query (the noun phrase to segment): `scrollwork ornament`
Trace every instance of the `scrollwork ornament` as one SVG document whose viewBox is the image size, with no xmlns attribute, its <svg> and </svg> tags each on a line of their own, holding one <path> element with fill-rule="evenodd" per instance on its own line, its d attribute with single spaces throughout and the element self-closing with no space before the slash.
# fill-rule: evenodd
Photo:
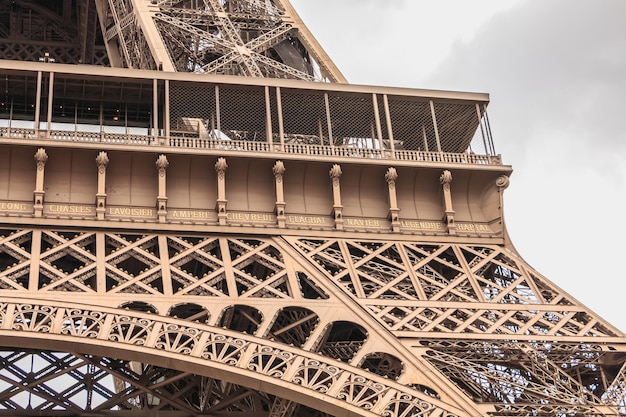
<svg viewBox="0 0 626 417">
<path fill-rule="evenodd" d="M 39 332 L 46 333 L 51 330 L 52 323 L 52 319 L 57 309 L 56 307 L 24 304 L 22 305 L 17 305 L 13 322 L 13 329 L 17 330 Z"/>
<path fill-rule="evenodd" d="M 496 179 L 496 185 L 499 189 L 503 190 L 507 188 L 510 184 L 510 180 L 508 176 L 504 175 L 501 176 Z"/>
<path fill-rule="evenodd" d="M 96 338 L 100 331 L 101 326 L 104 320 L 105 314 L 92 311 L 84 311 L 80 309 L 72 309 L 66 310 L 63 324 L 61 330 L 61 334 L 80 336 L 86 338 Z"/>
<path fill-rule="evenodd" d="M 309 360 L 305 359 L 302 365 L 299 366 L 296 374 L 293 378 L 293 381 L 298 384 L 325 394 L 336 381 L 338 376 L 340 373 L 340 369 L 334 366 L 329 365 L 316 360 Z"/>
<path fill-rule="evenodd" d="M 34 156 L 36 162 L 37 168 L 39 171 L 43 171 L 43 170 L 48 159 L 48 156 L 44 148 L 39 148 L 36 152 Z"/>
<path fill-rule="evenodd" d="M 228 365 L 236 366 L 241 358 L 242 350 L 250 343 L 242 339 L 238 339 L 218 334 L 212 334 L 209 340 L 204 346 L 203 352 L 201 355 L 202 358 L 211 360 Z"/>
<path fill-rule="evenodd" d="M 283 376 L 288 364 L 293 358 L 293 354 L 268 346 L 261 346 L 258 353 L 253 356 L 248 364 L 247 368 L 271 377 L 280 378 Z"/>
<path fill-rule="evenodd" d="M 109 340 L 124 343 L 143 346 L 147 339 L 150 329 L 155 324 L 151 320 L 126 316 L 119 316 L 110 329 L 108 338 Z"/>
</svg>

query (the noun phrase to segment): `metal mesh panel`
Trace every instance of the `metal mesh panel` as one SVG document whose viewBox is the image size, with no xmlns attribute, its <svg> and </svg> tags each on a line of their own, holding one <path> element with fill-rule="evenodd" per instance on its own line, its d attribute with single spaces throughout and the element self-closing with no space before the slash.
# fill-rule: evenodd
<svg viewBox="0 0 626 417">
<path fill-rule="evenodd" d="M 333 139 L 335 146 L 344 146 L 348 148 L 358 148 L 379 149 L 380 145 L 376 131 L 376 125 L 374 113 L 372 97 L 369 95 L 339 95 L 331 94 L 329 97 L 329 104 Z"/>
<path fill-rule="evenodd" d="M 391 137 L 390 130 L 385 109 L 385 95 L 377 95 L 377 104 L 382 136 L 381 139 L 383 149 L 391 149 Z"/>
<path fill-rule="evenodd" d="M 272 139 L 274 143 L 280 143 L 279 130 L 278 114 L 278 110 L 277 89 L 269 88 L 269 97 L 270 111 L 271 125 Z"/>
<path fill-rule="evenodd" d="M 217 117 L 215 91 L 215 86 L 210 84 L 191 83 L 179 82 L 170 82 L 170 123 L 171 135 L 175 136 L 184 135 L 206 136 L 215 137 L 218 123 Z"/>
<path fill-rule="evenodd" d="M 284 133 L 284 139 L 286 144 L 329 144 L 328 126 L 326 119 L 325 103 L 323 93 L 281 89 L 281 97 Z"/>
<path fill-rule="evenodd" d="M 393 97 L 393 96 L 388 97 L 391 122 L 394 140 L 394 148 L 397 150 L 410 150 L 437 151 L 436 139 L 432 117 L 428 101 L 420 101 L 409 98 Z"/>
<path fill-rule="evenodd" d="M 220 108 L 220 134 L 224 136 L 223 139 L 254 141 L 266 141 L 266 108 L 264 87 L 244 86 L 220 86 L 219 92 Z"/>
<path fill-rule="evenodd" d="M 479 122 L 477 113 L 475 103 L 465 104 L 458 104 L 440 103 L 434 102 L 435 115 L 442 151 L 447 152 L 461 153 L 466 152 L 477 128 Z"/>
</svg>

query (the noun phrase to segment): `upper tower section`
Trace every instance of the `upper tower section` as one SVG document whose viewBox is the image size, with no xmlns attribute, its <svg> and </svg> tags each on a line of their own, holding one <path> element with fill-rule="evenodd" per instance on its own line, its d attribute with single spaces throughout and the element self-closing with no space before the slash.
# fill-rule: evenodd
<svg viewBox="0 0 626 417">
<path fill-rule="evenodd" d="M 50 60 L 57 63 L 103 65 L 126 68 L 245 76 L 250 77 L 285 78 L 315 81 L 342 82 L 346 80 L 308 30 L 287 0 L 62 0 L 47 0 L 39 1 L 16 0 L 0 1 L 0 58 L 24 61 Z"/>
</svg>

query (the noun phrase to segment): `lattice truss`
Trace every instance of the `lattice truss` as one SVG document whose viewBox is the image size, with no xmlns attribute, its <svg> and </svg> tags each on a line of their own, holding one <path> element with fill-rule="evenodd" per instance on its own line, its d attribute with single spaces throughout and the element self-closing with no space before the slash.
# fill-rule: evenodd
<svg viewBox="0 0 626 417">
<path fill-rule="evenodd" d="M 514 254 L 498 246 L 284 237 L 186 235 L 68 230 L 0 229 L 0 293 L 7 297 L 38 297 L 43 300 L 89 301 L 104 306 L 163 317 L 163 324 L 139 317 L 105 319 L 106 311 L 77 311 L 52 305 L 5 305 L 0 313 L 0 327 L 32 332 L 52 332 L 146 346 L 177 354 L 193 355 L 287 379 L 321 392 L 334 392 L 340 400 L 390 415 L 463 415 L 451 405 L 456 394 L 493 408 L 494 415 L 626 415 L 626 346 L 623 335 L 537 273 Z M 145 406 L 158 397 L 163 410 L 185 410 L 190 416 L 230 404 L 223 410 L 264 410 L 265 415 L 309 415 L 308 408 L 284 399 L 202 376 L 85 355 L 7 350 L 1 357 L 16 359 L 0 373 L 0 410 L 25 407 L 25 398 L 36 397 L 36 410 L 124 410 Z M 38 385 L 34 380 L 51 380 L 67 373 L 91 381 L 82 393 L 66 384 L 62 390 Z M 242 349 L 261 338 L 270 345 L 249 350 L 273 352 L 262 361 L 247 365 Z M 27 370 L 27 362 L 49 370 L 45 377 L 33 379 L 38 371 Z M 242 340 L 218 347 L 206 340 L 233 340 L 233 333 Z M 232 333 L 201 336 L 206 326 Z M 300 363 L 310 364 L 310 371 L 287 370 Z M 166 317 L 191 323 L 186 327 L 167 323 Z M 399 349 L 392 336 L 404 341 L 409 350 Z M 292 365 L 278 365 L 290 357 Z M 202 342 L 213 347 L 197 348 Z"/>
<path fill-rule="evenodd" d="M 46 58 L 59 63 L 102 65 L 109 65 L 108 58 L 99 27 L 95 1 L 47 0 L 38 1 L 14 0 L 0 2 L 0 59 L 27 61 L 39 61 Z"/>
<path fill-rule="evenodd" d="M 320 271 L 351 295 L 384 326 L 399 337 L 418 337 L 431 339 L 436 333 L 447 339 L 421 342 L 425 358 L 477 402 L 500 404 L 497 415 L 602 415 L 594 406 L 609 403 L 624 412 L 624 366 L 626 355 L 623 336 L 532 269 L 512 253 L 494 246 L 305 239 L 292 239 L 292 245 L 318 265 Z M 618 346 L 597 344 L 598 337 L 622 337 Z M 486 337 L 490 342 L 479 340 Z"/>
<path fill-rule="evenodd" d="M 272 0 L 205 0 L 201 1 L 189 0 L 183 1 L 161 0 L 156 2 L 160 10 L 155 13 L 153 19 L 174 64 L 177 70 L 205 73 L 237 75 L 255 77 L 290 78 L 312 80 L 330 76 L 319 66 L 320 58 L 306 43 L 278 3 Z"/>
</svg>

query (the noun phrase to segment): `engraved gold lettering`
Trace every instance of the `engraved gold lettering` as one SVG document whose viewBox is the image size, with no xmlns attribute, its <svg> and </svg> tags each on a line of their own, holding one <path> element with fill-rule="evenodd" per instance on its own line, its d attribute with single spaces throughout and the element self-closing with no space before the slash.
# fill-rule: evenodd
<svg viewBox="0 0 626 417">
<path fill-rule="evenodd" d="M 171 217 L 177 219 L 210 219 L 212 216 L 212 212 L 208 211 L 184 210 L 175 210 L 171 212 Z"/>
<path fill-rule="evenodd" d="M 51 204 L 47 207 L 50 213 L 68 214 L 75 214 L 88 215 L 93 213 L 93 210 L 91 206 L 66 205 Z"/>
<path fill-rule="evenodd" d="M 25 203 L 5 202 L 0 202 L 0 211 L 27 211 L 28 209 L 26 204 Z"/>
<path fill-rule="evenodd" d="M 380 228 L 381 226 L 381 222 L 377 219 L 354 219 L 346 218 L 344 223 L 348 226 L 367 228 Z"/>
<path fill-rule="evenodd" d="M 409 221 L 403 220 L 405 221 L 401 221 L 401 227 L 407 229 L 431 230 L 443 230 L 443 226 L 441 223 L 425 221 Z"/>
<path fill-rule="evenodd" d="M 275 218 L 271 214 L 255 213 L 248 213 L 228 212 L 227 215 L 227 219 L 233 221 L 238 221 L 256 223 L 262 223 L 275 222 Z"/>
<path fill-rule="evenodd" d="M 317 216 L 299 216 L 291 215 L 287 217 L 289 223 L 297 224 L 314 225 L 325 225 L 325 218 Z"/>
<path fill-rule="evenodd" d="M 109 215 L 116 216 L 144 217 L 153 217 L 153 209 L 138 208 L 118 207 L 109 207 Z"/>
</svg>

